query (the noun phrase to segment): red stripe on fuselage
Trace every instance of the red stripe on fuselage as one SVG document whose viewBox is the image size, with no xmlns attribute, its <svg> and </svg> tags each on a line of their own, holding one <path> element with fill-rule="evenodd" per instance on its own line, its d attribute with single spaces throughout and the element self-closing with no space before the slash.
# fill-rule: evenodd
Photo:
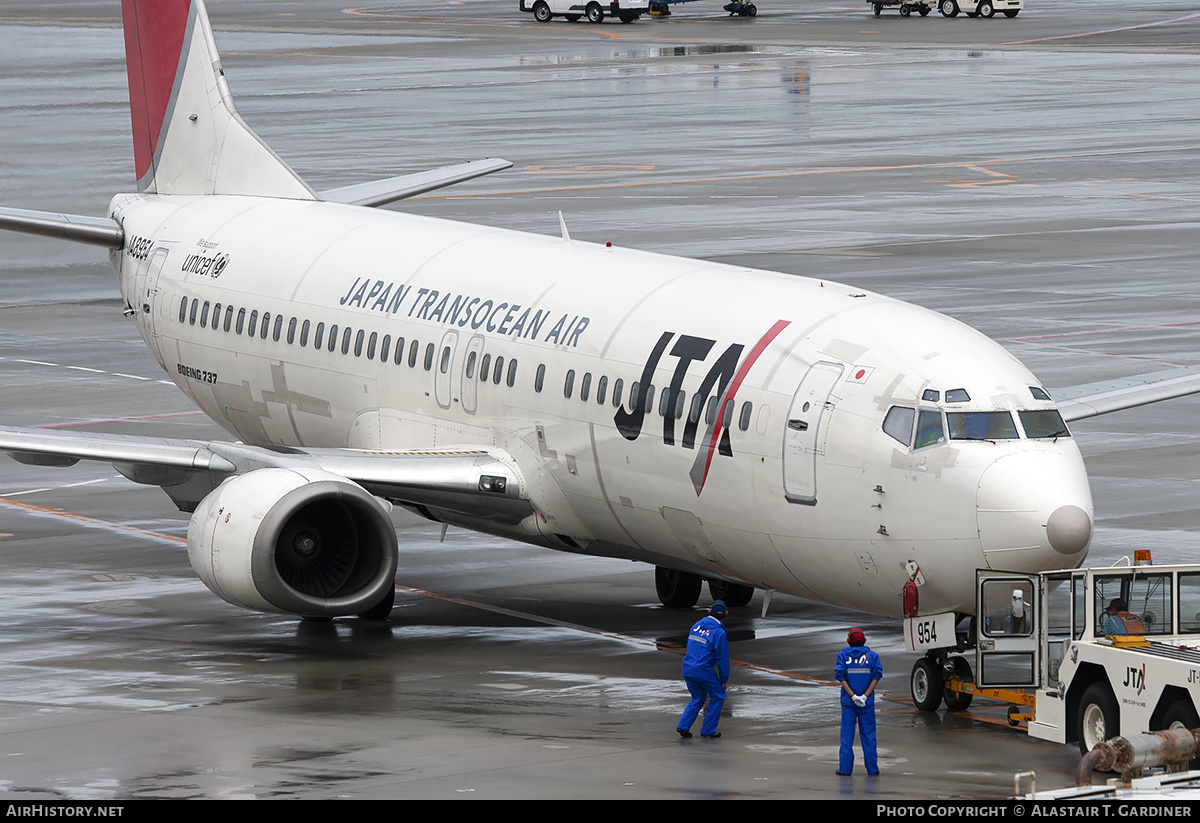
<svg viewBox="0 0 1200 823">
<path fill-rule="evenodd" d="M 149 171 L 164 125 L 180 64 L 191 11 L 191 0 L 122 0 L 123 18 L 136 174 L 139 181 L 143 180 Z"/>
<path fill-rule="evenodd" d="M 790 321 L 778 320 L 756 344 L 749 353 L 726 390 L 718 407 L 718 417 L 710 436 L 705 459 L 705 466 L 703 476 L 698 493 L 703 490 L 722 428 L 721 422 L 724 418 L 726 403 L 735 396 L 750 369 L 772 341 L 789 325 Z"/>
</svg>

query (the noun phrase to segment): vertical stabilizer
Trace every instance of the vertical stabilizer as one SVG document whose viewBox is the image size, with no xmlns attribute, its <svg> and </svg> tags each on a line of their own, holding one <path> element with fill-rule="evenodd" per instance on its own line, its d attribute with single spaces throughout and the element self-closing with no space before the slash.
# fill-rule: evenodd
<svg viewBox="0 0 1200 823">
<path fill-rule="evenodd" d="M 297 199 L 320 199 L 240 118 L 233 106 L 202 0 L 122 0 L 134 148 L 139 191 L 167 194 L 235 194 Z"/>
</svg>

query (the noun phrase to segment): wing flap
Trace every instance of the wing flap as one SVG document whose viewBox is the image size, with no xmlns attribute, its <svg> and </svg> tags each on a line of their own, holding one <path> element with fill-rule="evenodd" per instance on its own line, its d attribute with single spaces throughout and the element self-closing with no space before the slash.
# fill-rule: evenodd
<svg viewBox="0 0 1200 823">
<path fill-rule="evenodd" d="M 361 206 L 376 207 L 489 174 L 510 168 L 514 165 L 506 160 L 491 158 L 463 163 L 437 169 L 323 191 L 319 194 L 325 201 Z"/>
<path fill-rule="evenodd" d="M 1063 419 L 1068 422 L 1153 403 L 1200 392 L 1200 366 L 1171 369 L 1132 377 L 1080 385 L 1056 390 L 1054 396 Z"/>
</svg>

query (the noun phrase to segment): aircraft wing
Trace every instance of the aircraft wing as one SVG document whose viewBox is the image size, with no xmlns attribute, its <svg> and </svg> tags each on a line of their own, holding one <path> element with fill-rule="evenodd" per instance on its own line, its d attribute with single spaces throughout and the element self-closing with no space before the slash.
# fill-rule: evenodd
<svg viewBox="0 0 1200 823">
<path fill-rule="evenodd" d="M 513 167 L 511 162 L 496 158 L 488 158 L 436 169 L 323 191 L 320 195 L 325 201 L 354 205 L 375 207 Z"/>
<path fill-rule="evenodd" d="M 533 511 L 529 501 L 521 497 L 521 479 L 508 455 L 492 450 L 373 452 L 344 449 L 306 449 L 260 447 L 217 441 L 210 442 L 24 428 L 0 427 L 0 449 L 21 463 L 46 466 L 70 466 L 81 460 L 109 461 L 120 474 L 137 483 L 161 486 L 183 511 L 190 511 L 226 478 L 264 468 L 316 467 L 356 482 L 372 494 L 402 505 L 465 514 L 514 525 Z"/>
<path fill-rule="evenodd" d="M 1063 419 L 1069 422 L 1200 392 L 1200 366 L 1171 369 L 1122 379 L 1103 381 L 1055 390 L 1053 394 Z"/>
</svg>

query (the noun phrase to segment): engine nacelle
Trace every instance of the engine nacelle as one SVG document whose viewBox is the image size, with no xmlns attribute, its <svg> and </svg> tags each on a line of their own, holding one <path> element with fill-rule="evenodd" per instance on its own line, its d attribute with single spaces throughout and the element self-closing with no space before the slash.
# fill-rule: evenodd
<svg viewBox="0 0 1200 823">
<path fill-rule="evenodd" d="M 256 610 L 319 617 L 359 614 L 381 602 L 395 582 L 398 556 L 396 532 L 382 503 L 358 485 L 345 478 L 316 469 L 265 468 L 230 478 L 203 499 L 193 514 L 188 531 L 188 553 L 193 568 L 209 589 L 229 603 Z"/>
</svg>

